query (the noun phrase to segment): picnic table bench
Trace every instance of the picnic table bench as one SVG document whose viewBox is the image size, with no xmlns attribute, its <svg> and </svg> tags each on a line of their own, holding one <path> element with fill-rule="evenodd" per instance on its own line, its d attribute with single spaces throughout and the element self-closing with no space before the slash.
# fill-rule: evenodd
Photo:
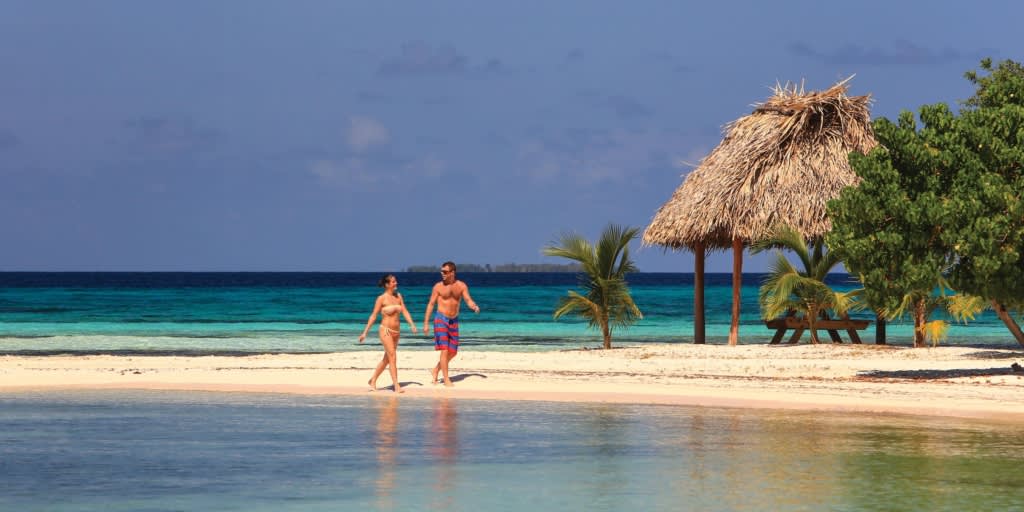
<svg viewBox="0 0 1024 512">
<path fill-rule="evenodd" d="M 827 317 L 815 321 L 815 330 L 827 330 L 833 343 L 843 343 L 838 330 L 846 330 L 853 344 L 861 344 L 861 339 L 856 331 L 866 329 L 870 322 L 869 320 L 856 320 L 848 318 L 832 319 Z M 804 331 L 809 329 L 809 323 L 805 317 L 796 317 L 792 314 L 784 317 L 765 321 L 765 325 L 769 328 L 776 329 L 776 333 L 769 344 L 779 344 L 788 329 L 794 331 L 787 343 L 794 344 L 798 342 Z"/>
</svg>

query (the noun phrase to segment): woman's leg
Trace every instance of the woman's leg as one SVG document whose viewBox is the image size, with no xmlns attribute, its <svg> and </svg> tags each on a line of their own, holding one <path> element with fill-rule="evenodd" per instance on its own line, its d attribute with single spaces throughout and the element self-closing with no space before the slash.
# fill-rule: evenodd
<svg viewBox="0 0 1024 512">
<path fill-rule="evenodd" d="M 385 353 L 375 369 L 370 380 L 369 379 L 368 383 L 371 392 L 376 390 L 376 382 L 379 377 L 387 366 L 389 362 L 389 360 L 386 349 L 387 345 L 385 341 L 388 337 L 383 327 L 379 330 L 379 337 L 382 343 L 385 347 Z"/>
<path fill-rule="evenodd" d="M 396 393 L 400 393 L 404 392 L 399 384 L 397 374 L 397 356 L 398 334 L 393 331 L 386 341 L 382 338 L 385 349 L 385 356 L 387 361 L 387 365 L 390 369 L 390 373 L 393 383 L 393 388 Z"/>
</svg>

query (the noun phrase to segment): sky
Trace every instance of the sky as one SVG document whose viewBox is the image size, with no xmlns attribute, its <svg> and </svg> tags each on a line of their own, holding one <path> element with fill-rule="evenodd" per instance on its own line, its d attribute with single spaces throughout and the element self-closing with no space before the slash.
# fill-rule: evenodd
<svg viewBox="0 0 1024 512">
<path fill-rule="evenodd" d="M 1024 7 L 1019 1 L 931 2 L 718 2 L 566 0 L 393 2 L 224 0 L 220 1 L 0 0 L 0 271 L 392 271 L 449 261 L 481 264 L 563 262 L 543 256 L 542 249 L 565 231 L 595 239 L 608 222 L 644 228 L 692 168 L 720 142 L 724 125 L 749 113 L 777 84 L 802 83 L 807 90 L 820 90 L 852 75 L 850 94 L 872 94 L 872 117 L 893 117 L 937 101 L 954 106 L 974 91 L 963 75 L 983 58 L 1024 60 L 1024 39 L 1018 34 Z M 692 272 L 694 255 L 636 244 L 630 252 L 643 272 Z M 706 263 L 708 272 L 730 271 L 731 254 L 715 252 Z M 744 271 L 766 271 L 768 254 L 747 259 Z"/>
</svg>

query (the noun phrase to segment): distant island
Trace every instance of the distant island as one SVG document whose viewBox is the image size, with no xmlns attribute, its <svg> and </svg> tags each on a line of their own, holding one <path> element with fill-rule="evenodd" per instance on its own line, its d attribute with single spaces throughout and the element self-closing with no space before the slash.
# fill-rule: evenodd
<svg viewBox="0 0 1024 512">
<path fill-rule="evenodd" d="M 525 264 L 510 263 L 494 265 L 486 264 L 482 265 L 470 263 L 457 263 L 457 270 L 460 272 L 508 272 L 527 273 L 550 272 L 571 272 L 573 273 L 582 272 L 582 266 L 576 263 L 562 264 L 545 263 Z M 439 266 L 435 265 L 415 265 L 407 268 L 405 272 L 437 272 Z"/>
</svg>

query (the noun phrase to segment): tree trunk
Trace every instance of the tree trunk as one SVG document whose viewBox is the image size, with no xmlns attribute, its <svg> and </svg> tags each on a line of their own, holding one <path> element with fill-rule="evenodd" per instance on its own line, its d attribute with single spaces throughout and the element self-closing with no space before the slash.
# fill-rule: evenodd
<svg viewBox="0 0 1024 512">
<path fill-rule="evenodd" d="M 810 332 L 810 337 L 813 344 L 815 345 L 819 344 L 819 339 L 818 339 L 816 326 L 819 310 L 815 308 L 808 308 L 807 313 L 808 324 Z"/>
<path fill-rule="evenodd" d="M 739 238 L 733 239 L 733 257 L 732 280 L 733 290 L 732 315 L 728 342 L 730 346 L 734 346 L 738 344 L 738 333 L 740 310 L 742 276 L 743 241 Z"/>
<path fill-rule="evenodd" d="M 886 345 L 886 319 L 882 314 L 876 313 L 876 320 L 875 318 L 876 325 L 875 344 Z"/>
<path fill-rule="evenodd" d="M 926 346 L 925 339 L 925 332 L 924 328 L 926 320 L 925 303 L 926 302 L 925 298 L 920 298 L 914 301 L 913 309 L 914 319 L 914 347 L 922 347 Z"/>
<path fill-rule="evenodd" d="M 604 341 L 603 348 L 606 349 L 612 349 L 611 342 L 611 336 L 610 329 L 608 325 L 608 321 L 609 320 L 605 319 L 602 325 L 602 332 Z"/>
<path fill-rule="evenodd" d="M 706 253 L 703 244 L 697 244 L 694 248 L 695 261 L 694 268 L 694 344 L 705 344 L 705 317 L 704 294 L 704 270 Z"/>
<path fill-rule="evenodd" d="M 996 300 L 992 300 L 992 306 L 1000 320 L 1002 320 L 1016 340 L 1020 345 L 1024 346 L 1024 333 L 1016 322 L 1008 312 L 1005 307 Z"/>
</svg>

